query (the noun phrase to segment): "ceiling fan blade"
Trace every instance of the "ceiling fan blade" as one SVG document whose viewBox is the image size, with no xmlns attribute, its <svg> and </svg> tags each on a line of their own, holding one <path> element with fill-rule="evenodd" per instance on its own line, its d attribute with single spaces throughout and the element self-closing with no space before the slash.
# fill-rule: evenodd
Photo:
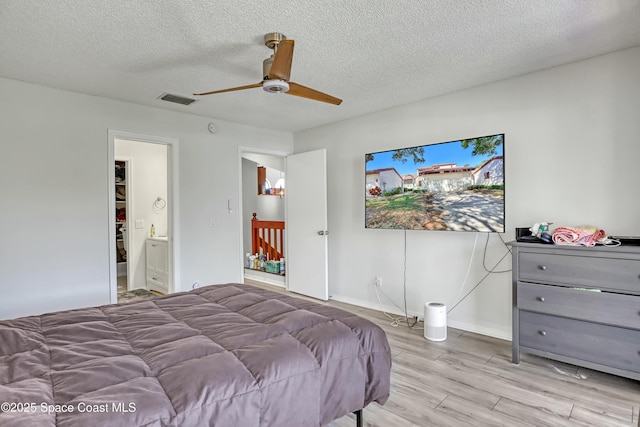
<svg viewBox="0 0 640 427">
<path fill-rule="evenodd" d="M 340 105 L 342 102 L 342 100 L 321 92 L 315 90 L 301 85 L 293 82 L 289 82 L 290 87 L 287 94 L 297 96 L 314 100 L 328 103 L 336 105 Z"/>
<path fill-rule="evenodd" d="M 261 87 L 263 84 L 262 80 L 261 82 L 244 86 L 237 87 L 226 89 L 220 90 L 201 93 L 196 93 L 192 95 L 196 96 L 207 95 L 221 93 L 241 90 L 259 87 Z"/>
<path fill-rule="evenodd" d="M 270 80 L 277 79 L 288 81 L 290 77 L 290 73 L 292 64 L 292 59 L 294 47 L 294 40 L 285 39 L 280 42 L 274 55 L 273 61 L 268 76 Z"/>
</svg>

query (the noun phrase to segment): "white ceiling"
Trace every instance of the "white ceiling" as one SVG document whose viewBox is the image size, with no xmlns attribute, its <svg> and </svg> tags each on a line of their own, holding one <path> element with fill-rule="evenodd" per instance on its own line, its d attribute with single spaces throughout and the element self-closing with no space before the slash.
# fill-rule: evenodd
<svg viewBox="0 0 640 427">
<path fill-rule="evenodd" d="M 634 0 L 289 0 L 270 2 L 251 0 L 217 1 L 193 0 L 0 0 L 0 76 L 104 97 L 286 131 L 297 131 L 349 118 L 630 47 L 640 45 L 640 1 Z M 268 94 L 259 88 L 202 97 L 189 107 L 158 100 L 164 92 L 185 96 L 199 92 L 257 83 L 262 79 L 262 61 L 273 52 L 263 45 L 263 34 L 277 31 L 296 41 L 291 80 L 343 99 L 343 104 L 336 106 L 287 95 Z"/>
</svg>

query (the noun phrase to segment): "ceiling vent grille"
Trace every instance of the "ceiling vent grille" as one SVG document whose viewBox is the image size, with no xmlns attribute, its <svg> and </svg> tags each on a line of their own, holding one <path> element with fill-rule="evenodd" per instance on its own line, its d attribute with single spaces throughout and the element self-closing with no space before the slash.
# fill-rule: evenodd
<svg viewBox="0 0 640 427">
<path fill-rule="evenodd" d="M 158 98 L 164 101 L 175 103 L 183 105 L 189 105 L 195 102 L 196 102 L 196 100 L 176 95 L 165 93 Z"/>
</svg>

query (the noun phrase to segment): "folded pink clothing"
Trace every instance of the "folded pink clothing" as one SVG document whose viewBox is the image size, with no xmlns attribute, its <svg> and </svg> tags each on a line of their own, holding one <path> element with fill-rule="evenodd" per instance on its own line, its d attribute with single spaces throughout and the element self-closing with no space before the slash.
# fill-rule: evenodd
<svg viewBox="0 0 640 427">
<path fill-rule="evenodd" d="M 607 236 L 606 235 L 605 231 L 597 228 L 582 228 L 578 227 L 574 228 L 566 227 L 560 227 L 554 230 L 552 237 L 555 244 L 562 245 L 586 246 L 591 247 L 596 245 L 597 241 Z"/>
</svg>

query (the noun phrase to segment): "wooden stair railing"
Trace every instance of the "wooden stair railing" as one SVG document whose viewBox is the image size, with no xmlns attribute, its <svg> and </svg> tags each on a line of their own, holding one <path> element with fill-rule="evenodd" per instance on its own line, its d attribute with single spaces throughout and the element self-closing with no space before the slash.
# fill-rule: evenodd
<svg viewBox="0 0 640 427">
<path fill-rule="evenodd" d="M 252 224 L 252 254 L 261 253 L 266 254 L 269 260 L 279 260 L 284 257 L 284 237 L 285 221 L 266 221 L 257 219 L 257 213 L 253 213 Z"/>
</svg>

